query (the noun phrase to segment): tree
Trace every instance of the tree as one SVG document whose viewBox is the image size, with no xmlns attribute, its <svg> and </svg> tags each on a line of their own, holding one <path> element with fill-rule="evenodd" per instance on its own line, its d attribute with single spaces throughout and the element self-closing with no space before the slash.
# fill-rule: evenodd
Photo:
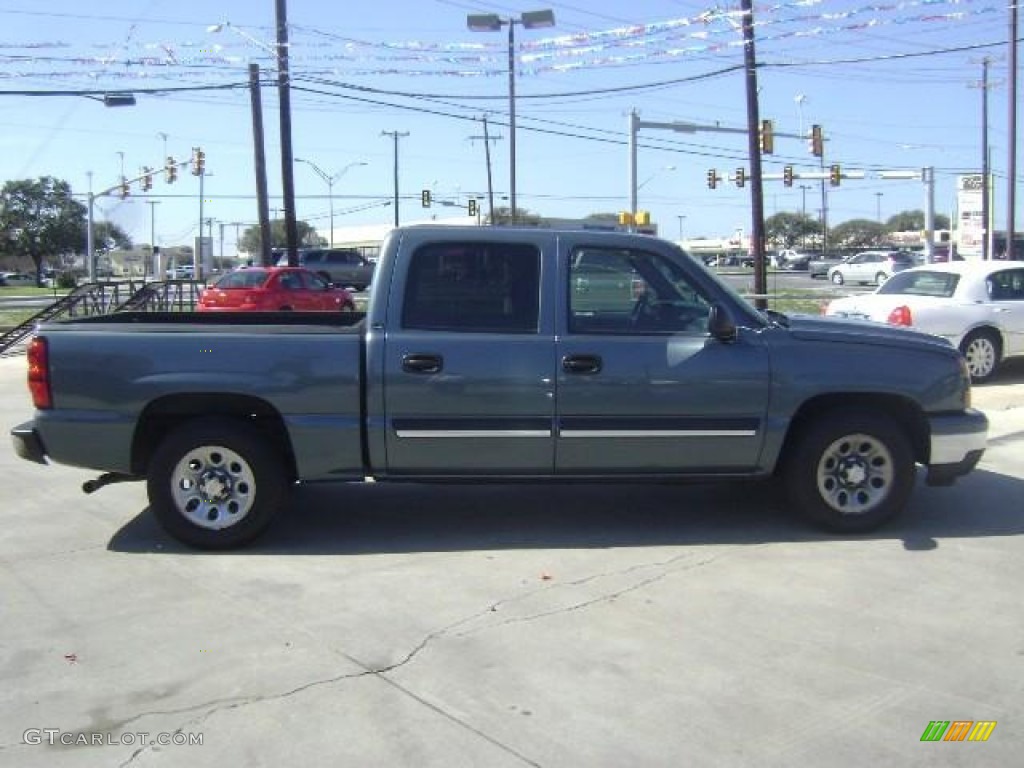
<svg viewBox="0 0 1024 768">
<path fill-rule="evenodd" d="M 838 225 L 832 229 L 829 238 L 830 244 L 836 248 L 867 248 L 881 244 L 885 236 L 885 228 L 875 221 L 867 219 L 852 219 Z"/>
<path fill-rule="evenodd" d="M 898 213 L 888 219 L 885 226 L 887 232 L 908 232 L 924 230 L 925 226 L 925 216 L 922 210 L 911 210 Z M 949 229 L 950 222 L 949 217 L 941 214 L 935 214 L 934 219 L 934 229 Z"/>
<path fill-rule="evenodd" d="M 517 225 L 536 226 L 540 224 L 542 216 L 521 208 L 516 211 L 516 218 L 515 222 Z M 510 207 L 506 206 L 503 206 L 494 208 L 493 223 L 499 225 L 512 223 L 512 212 Z"/>
<path fill-rule="evenodd" d="M 127 250 L 132 248 L 131 238 L 115 223 L 108 221 L 93 222 L 93 248 L 95 253 L 103 255 L 116 248 Z"/>
<path fill-rule="evenodd" d="M 65 181 L 46 176 L 33 180 L 8 181 L 0 192 L 0 250 L 13 256 L 30 258 L 38 276 L 44 259 L 80 250 L 82 233 L 86 225 L 87 213 L 86 207 L 72 197 L 70 185 Z"/>
<path fill-rule="evenodd" d="M 820 233 L 820 225 L 816 220 L 802 213 L 779 212 L 765 220 L 765 229 L 766 241 L 776 248 L 792 248 L 809 236 Z"/>
<path fill-rule="evenodd" d="M 261 249 L 261 235 L 259 226 L 252 226 L 244 230 L 239 242 L 239 249 L 249 254 L 258 254 Z M 325 245 L 324 239 L 318 236 L 314 227 L 304 221 L 296 221 L 299 245 Z M 275 219 L 270 221 L 271 229 L 271 248 L 287 248 L 287 237 L 284 219 Z"/>
</svg>

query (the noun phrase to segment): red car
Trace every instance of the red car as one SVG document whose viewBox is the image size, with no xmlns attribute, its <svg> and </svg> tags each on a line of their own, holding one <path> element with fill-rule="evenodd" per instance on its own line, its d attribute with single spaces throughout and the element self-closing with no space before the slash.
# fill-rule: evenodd
<svg viewBox="0 0 1024 768">
<path fill-rule="evenodd" d="M 251 267 L 234 271 L 224 275 L 202 292 L 197 305 L 197 311 L 355 311 L 355 303 L 348 291 L 334 286 L 315 273 L 305 269 L 288 267 Z"/>
</svg>

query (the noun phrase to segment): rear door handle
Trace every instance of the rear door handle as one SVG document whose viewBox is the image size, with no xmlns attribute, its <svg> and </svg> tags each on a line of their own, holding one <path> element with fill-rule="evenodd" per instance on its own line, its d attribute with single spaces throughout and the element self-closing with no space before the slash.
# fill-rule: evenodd
<svg viewBox="0 0 1024 768">
<path fill-rule="evenodd" d="M 402 367 L 403 371 L 411 373 L 439 373 L 443 367 L 443 359 L 441 355 L 425 354 L 408 354 L 402 357 Z"/>
<path fill-rule="evenodd" d="M 597 355 L 581 354 L 583 355 L 568 355 L 563 357 L 562 364 L 563 369 L 566 373 L 579 374 L 598 373 L 602 368 L 602 358 Z"/>
</svg>

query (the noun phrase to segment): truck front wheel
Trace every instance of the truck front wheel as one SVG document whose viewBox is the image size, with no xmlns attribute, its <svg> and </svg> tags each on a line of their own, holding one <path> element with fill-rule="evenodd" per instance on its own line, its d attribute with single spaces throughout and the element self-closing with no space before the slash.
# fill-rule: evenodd
<svg viewBox="0 0 1024 768">
<path fill-rule="evenodd" d="M 225 549 L 235 547 L 252 540 L 266 529 L 285 497 L 288 486 L 281 459 L 268 446 L 264 437 L 252 427 L 242 422 L 217 418 L 190 421 L 172 432 L 162 441 L 152 457 L 147 478 L 147 490 L 151 508 L 161 526 L 173 537 L 190 546 L 203 549 Z"/>
<path fill-rule="evenodd" d="M 792 451 L 787 460 L 785 478 L 789 493 L 799 510 L 815 523 L 837 532 L 860 532 L 874 529 L 891 519 L 903 509 L 912 490 L 915 478 L 915 466 L 908 437 L 898 425 L 865 411 L 855 411 L 845 414 L 828 414 L 809 424 L 791 444 Z"/>
</svg>

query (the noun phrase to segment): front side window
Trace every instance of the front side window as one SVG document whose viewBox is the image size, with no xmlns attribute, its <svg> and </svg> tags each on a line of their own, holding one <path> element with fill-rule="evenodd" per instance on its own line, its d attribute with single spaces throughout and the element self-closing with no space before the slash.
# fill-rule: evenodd
<svg viewBox="0 0 1024 768">
<path fill-rule="evenodd" d="M 427 245 L 414 252 L 411 257 L 402 312 L 402 328 L 414 330 L 511 333 L 537 333 L 539 317 L 540 273 L 540 253 L 536 247 L 519 243 L 472 243 L 453 242 Z"/>
<path fill-rule="evenodd" d="M 706 333 L 710 302 L 677 263 L 659 254 L 639 250 L 584 247 L 573 250 L 569 255 L 569 329 L 571 333 L 658 334 L 685 332 Z"/>
</svg>

